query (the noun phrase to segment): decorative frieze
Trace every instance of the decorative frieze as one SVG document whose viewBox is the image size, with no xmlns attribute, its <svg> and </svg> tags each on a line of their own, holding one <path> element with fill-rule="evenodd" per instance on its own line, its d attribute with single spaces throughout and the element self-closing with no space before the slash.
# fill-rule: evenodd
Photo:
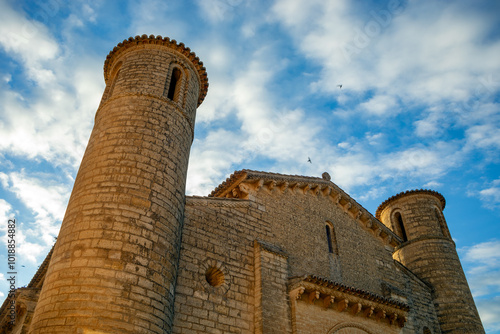
<svg viewBox="0 0 500 334">
<path fill-rule="evenodd" d="M 302 279 L 291 284 L 289 288 L 290 300 L 297 302 L 305 302 L 309 304 L 317 305 L 330 310 L 338 312 L 348 312 L 354 316 L 358 316 L 384 323 L 388 325 L 396 325 L 400 327 L 404 327 L 409 309 L 408 305 L 399 301 L 390 299 L 361 290 L 350 287 L 315 276 L 307 276 Z"/>
</svg>

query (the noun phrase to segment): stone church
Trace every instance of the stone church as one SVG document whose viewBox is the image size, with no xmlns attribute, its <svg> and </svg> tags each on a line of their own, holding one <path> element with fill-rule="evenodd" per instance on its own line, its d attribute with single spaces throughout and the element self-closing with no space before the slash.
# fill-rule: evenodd
<svg viewBox="0 0 500 334">
<path fill-rule="evenodd" d="M 104 65 L 105 90 L 95 117 L 95 124 L 77 176 L 57 241 L 28 286 L 17 289 L 15 295 L 6 299 L 0 311 L 0 333 L 70 333 L 74 334 L 149 333 L 313 333 L 318 334 L 485 333 L 443 214 L 445 198 L 432 190 L 415 190 L 397 194 L 383 202 L 373 215 L 331 181 L 327 172 L 321 178 L 247 170 L 236 171 L 207 197 L 185 196 L 185 189 L 188 160 L 194 132 L 196 110 L 207 94 L 208 77 L 200 59 L 183 44 L 167 38 L 143 35 L 120 42 L 108 55 Z"/>
</svg>

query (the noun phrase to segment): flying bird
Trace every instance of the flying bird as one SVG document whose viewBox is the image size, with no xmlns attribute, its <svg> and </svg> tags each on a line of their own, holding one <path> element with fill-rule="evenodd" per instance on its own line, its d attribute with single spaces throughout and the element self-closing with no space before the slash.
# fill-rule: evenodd
<svg viewBox="0 0 500 334">
<path fill-rule="evenodd" d="M 338 89 L 341 89 L 343 85 L 341 84 L 340 84 L 336 86 L 340 88 Z"/>
<path fill-rule="evenodd" d="M 311 160 L 309 156 L 308 158 L 308 162 L 311 163 L 313 162 Z"/>
</svg>

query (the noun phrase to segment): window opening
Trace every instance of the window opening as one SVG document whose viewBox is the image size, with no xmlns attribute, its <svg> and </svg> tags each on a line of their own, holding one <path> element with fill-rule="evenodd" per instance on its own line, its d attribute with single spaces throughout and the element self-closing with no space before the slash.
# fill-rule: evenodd
<svg viewBox="0 0 500 334">
<path fill-rule="evenodd" d="M 333 253 L 333 248 L 331 236 L 331 230 L 329 225 L 328 224 L 325 226 L 326 228 L 327 241 L 328 245 L 329 253 Z"/>
<path fill-rule="evenodd" d="M 333 226 L 329 221 L 325 225 L 326 231 L 327 241 L 329 253 L 334 254 L 338 254 L 338 250 L 336 241 L 336 237 L 335 232 Z"/>
<path fill-rule="evenodd" d="M 178 82 L 179 83 L 181 76 L 181 72 L 178 68 L 174 68 L 172 72 L 170 83 L 168 91 L 167 97 L 172 100 L 176 100 L 176 98 L 178 94 L 179 86 Z"/>
<path fill-rule="evenodd" d="M 400 233 L 401 238 L 402 236 L 403 241 L 407 241 L 408 240 L 404 225 L 403 221 L 402 216 L 398 211 L 395 215 L 396 220 Z"/>
</svg>

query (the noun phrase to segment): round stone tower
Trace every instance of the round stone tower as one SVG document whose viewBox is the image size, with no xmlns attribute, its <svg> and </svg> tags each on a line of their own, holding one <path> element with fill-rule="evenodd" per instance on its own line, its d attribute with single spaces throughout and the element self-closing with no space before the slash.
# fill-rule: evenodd
<svg viewBox="0 0 500 334">
<path fill-rule="evenodd" d="M 455 244 L 452 239 L 442 212 L 445 206 L 445 200 L 443 196 L 435 191 L 425 190 L 414 190 L 398 194 L 390 198 L 380 205 L 376 213 L 377 218 L 396 233 L 404 241 L 393 253 L 393 258 L 408 268 L 421 279 L 432 286 L 434 303 L 440 324 L 442 333 L 485 333 L 456 251 Z"/>
<path fill-rule="evenodd" d="M 111 51 L 104 64 L 105 90 L 95 118 L 95 124 L 77 176 L 32 322 L 31 333 L 171 333 L 173 317 L 173 305 L 185 201 L 185 185 L 190 149 L 193 138 L 196 108 L 204 99 L 208 86 L 208 79 L 202 63 L 189 48 L 168 38 L 142 35 L 125 40 Z"/>
</svg>

